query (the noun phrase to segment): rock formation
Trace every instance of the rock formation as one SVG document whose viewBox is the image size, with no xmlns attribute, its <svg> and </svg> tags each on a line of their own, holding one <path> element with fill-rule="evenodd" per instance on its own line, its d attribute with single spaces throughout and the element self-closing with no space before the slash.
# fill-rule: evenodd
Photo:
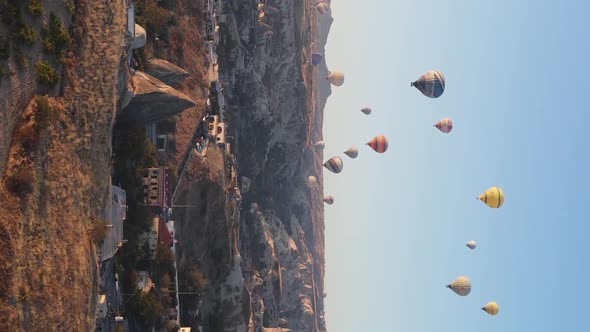
<svg viewBox="0 0 590 332">
<path fill-rule="evenodd" d="M 148 61 L 147 72 L 148 74 L 169 85 L 173 86 L 177 86 L 182 80 L 190 75 L 187 71 L 180 67 L 174 64 L 162 59 L 153 58 Z"/>
<path fill-rule="evenodd" d="M 152 76 L 140 71 L 136 71 L 131 80 L 123 99 L 122 104 L 122 109 L 117 116 L 117 122 L 120 124 L 138 126 L 151 122 L 160 120 L 169 116 L 177 114 L 190 107 L 194 106 L 196 103 L 187 96 Z"/>
</svg>

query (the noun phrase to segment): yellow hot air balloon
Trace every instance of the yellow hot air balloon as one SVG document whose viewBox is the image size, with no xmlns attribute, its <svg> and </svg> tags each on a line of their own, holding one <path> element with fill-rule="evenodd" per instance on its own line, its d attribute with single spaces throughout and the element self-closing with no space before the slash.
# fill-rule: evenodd
<svg viewBox="0 0 590 332">
<path fill-rule="evenodd" d="M 492 301 L 490 302 L 489 302 L 481 309 L 483 310 L 490 315 L 494 316 L 498 314 L 499 310 L 499 306 L 496 302 Z"/>
<path fill-rule="evenodd" d="M 329 75 L 325 78 L 329 80 L 331 84 L 338 87 L 343 85 L 344 81 L 344 74 L 341 72 L 336 71 L 332 72 L 329 72 Z"/>
<path fill-rule="evenodd" d="M 471 289 L 471 282 L 469 278 L 465 276 L 460 276 L 456 278 L 449 284 L 445 287 L 449 288 L 458 295 L 461 296 L 466 296 L 470 293 Z"/>
<path fill-rule="evenodd" d="M 477 199 L 482 201 L 490 207 L 493 208 L 498 208 L 502 206 L 504 202 L 504 194 L 501 188 L 495 186 L 489 188 L 477 198 Z"/>
</svg>

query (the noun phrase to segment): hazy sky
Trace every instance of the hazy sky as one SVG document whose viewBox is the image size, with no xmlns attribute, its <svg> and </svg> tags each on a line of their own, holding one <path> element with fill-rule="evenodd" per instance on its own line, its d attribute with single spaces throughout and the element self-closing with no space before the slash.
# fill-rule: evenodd
<svg viewBox="0 0 590 332">
<path fill-rule="evenodd" d="M 335 19 L 326 48 L 327 67 L 346 72 L 345 85 L 334 88 L 325 110 L 325 158 L 340 154 L 345 162 L 343 172 L 337 175 L 324 171 L 324 192 L 335 196 L 335 205 L 325 207 L 326 237 L 326 314 L 328 330 L 337 332 L 384 331 L 590 331 L 587 315 L 590 273 L 588 239 L 590 232 L 588 217 L 590 175 L 587 98 L 590 94 L 588 75 L 590 1 L 474 0 L 436 1 L 332 0 L 332 14 Z M 408 84 L 426 71 L 437 68 L 446 75 L 446 92 L 438 99 L 426 98 Z M 503 188 L 507 199 L 501 209 L 491 209 L 474 198 L 494 184 Z M 469 297 L 459 297 L 444 286 L 461 273 L 470 277 L 474 286 Z M 380 132 L 389 137 L 389 150 L 381 156 L 363 144 Z M 445 135 L 431 126 L 439 119 L 449 116 L 455 121 L 453 132 Z M 492 318 L 479 309 L 492 299 L 500 304 L 500 313 Z M 353 161 L 341 153 L 352 144 L 360 148 L 359 157 Z M 464 244 L 471 239 L 478 241 L 478 248 L 472 252 Z M 373 114 L 367 117 L 358 110 L 365 106 L 373 107 Z"/>
</svg>

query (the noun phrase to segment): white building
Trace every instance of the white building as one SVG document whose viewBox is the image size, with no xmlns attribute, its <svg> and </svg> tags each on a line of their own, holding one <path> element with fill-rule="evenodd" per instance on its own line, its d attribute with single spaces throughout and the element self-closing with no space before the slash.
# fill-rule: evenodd
<svg viewBox="0 0 590 332">
<path fill-rule="evenodd" d="M 124 243 L 123 236 L 123 222 L 126 218 L 127 207 L 126 204 L 126 191 L 117 186 L 111 185 L 109 196 L 110 199 L 105 212 L 105 220 L 107 223 L 107 232 L 105 237 L 101 243 L 101 261 L 105 261 L 111 258 Z"/>
</svg>

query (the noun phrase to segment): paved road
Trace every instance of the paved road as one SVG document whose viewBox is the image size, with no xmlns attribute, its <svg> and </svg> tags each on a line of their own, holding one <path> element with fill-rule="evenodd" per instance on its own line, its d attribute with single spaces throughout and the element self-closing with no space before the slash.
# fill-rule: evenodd
<svg viewBox="0 0 590 332">
<path fill-rule="evenodd" d="M 107 316 L 96 328 L 100 327 L 102 332 L 110 332 L 115 330 L 115 317 L 118 313 L 118 310 L 121 303 L 121 298 L 116 286 L 116 283 L 114 279 L 114 258 L 112 258 L 102 263 L 101 272 L 104 286 L 103 291 L 106 296 L 107 306 Z"/>
</svg>

